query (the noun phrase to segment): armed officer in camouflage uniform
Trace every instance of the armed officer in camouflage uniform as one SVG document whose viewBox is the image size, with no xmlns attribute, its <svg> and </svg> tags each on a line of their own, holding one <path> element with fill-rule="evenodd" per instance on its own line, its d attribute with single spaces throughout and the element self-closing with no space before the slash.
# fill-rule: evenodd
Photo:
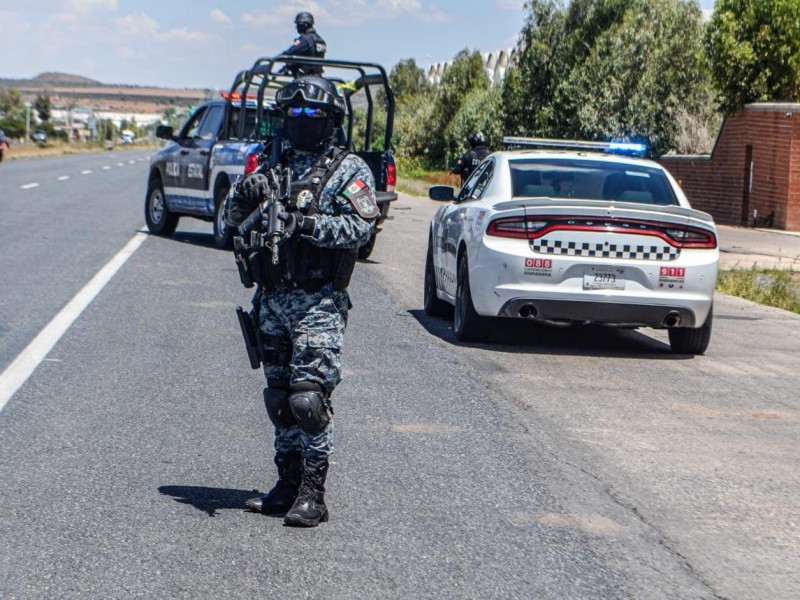
<svg viewBox="0 0 800 600">
<path fill-rule="evenodd" d="M 361 158 L 337 146 L 335 134 L 343 122 L 346 104 L 334 84 L 319 76 L 305 76 L 291 82 L 276 93 L 276 104 L 284 113 L 284 144 L 260 170 L 247 176 L 231 192 L 226 219 L 229 225 L 236 226 L 263 200 L 270 184 L 266 175 L 276 163 L 291 170 L 291 189 L 285 210 L 278 215 L 285 225 L 277 266 L 268 259 L 259 261 L 257 248 L 249 255 L 247 267 L 258 285 L 252 316 L 258 327 L 267 384 L 263 394 L 268 416 L 274 425 L 275 462 L 280 479 L 269 493 L 246 501 L 249 509 L 267 514 L 284 513 L 286 525 L 315 526 L 329 518 L 323 492 L 332 448 L 333 426 L 330 396 L 341 378 L 340 355 L 350 302 L 347 288 L 356 260 L 359 246 L 369 240 L 380 211 L 375 200 L 375 182 L 369 167 Z"/>
<path fill-rule="evenodd" d="M 486 136 L 481 131 L 469 134 L 468 141 L 471 149 L 461 156 L 451 170 L 451 172 L 460 175 L 462 185 L 474 170 L 489 153 Z"/>
<path fill-rule="evenodd" d="M 299 12 L 294 19 L 298 36 L 290 47 L 283 52 L 284 55 L 297 56 L 306 56 L 324 59 L 327 50 L 326 41 L 314 30 L 314 19 L 312 14 L 308 12 Z M 290 73 L 295 76 L 310 75 L 322 75 L 322 68 L 315 65 L 286 65 L 281 72 Z"/>
</svg>

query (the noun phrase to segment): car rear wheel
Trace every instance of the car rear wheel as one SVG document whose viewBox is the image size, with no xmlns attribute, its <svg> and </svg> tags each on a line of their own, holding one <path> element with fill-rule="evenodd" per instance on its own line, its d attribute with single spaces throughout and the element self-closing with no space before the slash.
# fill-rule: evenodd
<svg viewBox="0 0 800 600">
<path fill-rule="evenodd" d="M 712 330 L 713 312 L 713 306 L 704 324 L 699 328 L 673 328 L 668 330 L 671 351 L 674 353 L 687 354 L 704 354 L 709 344 Z"/>
<path fill-rule="evenodd" d="M 471 297 L 468 263 L 465 255 L 459 263 L 457 280 L 456 299 L 454 314 L 454 328 L 457 340 L 467 342 L 480 342 L 487 339 L 489 332 L 489 319 L 478 314 L 475 310 Z"/>
<path fill-rule="evenodd" d="M 215 247 L 222 249 L 231 249 L 233 244 L 233 237 L 236 233 L 235 229 L 228 226 L 224 219 L 224 213 L 225 203 L 230 187 L 226 184 L 221 184 L 217 190 L 215 198 L 215 212 L 213 233 Z"/>
<path fill-rule="evenodd" d="M 433 249 L 429 240 L 425 269 L 424 282 L 424 310 L 427 315 L 439 317 L 449 315 L 452 310 L 452 306 L 448 303 L 438 298 L 433 261 Z"/>
<path fill-rule="evenodd" d="M 173 234 L 177 227 L 179 216 L 169 211 L 166 202 L 162 183 L 158 177 L 154 177 L 149 181 L 145 207 L 145 218 L 147 227 L 150 232 L 157 235 L 168 236 Z"/>
</svg>

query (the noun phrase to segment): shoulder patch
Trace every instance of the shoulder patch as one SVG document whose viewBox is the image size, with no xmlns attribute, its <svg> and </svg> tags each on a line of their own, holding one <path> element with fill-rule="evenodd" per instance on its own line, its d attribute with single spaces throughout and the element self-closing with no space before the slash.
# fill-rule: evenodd
<svg viewBox="0 0 800 600">
<path fill-rule="evenodd" d="M 376 218 L 380 213 L 373 191 L 362 178 L 358 178 L 347 186 L 342 193 L 348 200 L 356 211 L 358 215 L 364 219 L 369 220 Z"/>
</svg>

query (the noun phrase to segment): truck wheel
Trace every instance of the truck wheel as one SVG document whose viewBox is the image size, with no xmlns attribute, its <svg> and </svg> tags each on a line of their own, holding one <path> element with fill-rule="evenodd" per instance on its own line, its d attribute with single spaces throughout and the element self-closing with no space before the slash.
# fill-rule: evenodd
<svg viewBox="0 0 800 600">
<path fill-rule="evenodd" d="M 374 248 L 376 240 L 377 235 L 378 231 L 374 231 L 369 240 L 359 248 L 358 253 L 358 259 L 362 260 L 366 260 L 371 254 Z"/>
<path fill-rule="evenodd" d="M 227 183 L 223 183 L 218 188 L 215 198 L 215 214 L 213 226 L 214 245 L 218 248 L 223 249 L 231 249 L 233 244 L 233 237 L 235 233 L 235 229 L 228 226 L 223 219 L 224 214 L 225 202 L 230 188 Z"/>
<path fill-rule="evenodd" d="M 456 298 L 454 313 L 454 331 L 458 340 L 466 342 L 482 342 L 488 338 L 489 330 L 489 319 L 478 314 L 474 307 L 471 297 L 468 262 L 465 255 L 459 263 L 457 279 Z"/>
<path fill-rule="evenodd" d="M 674 353 L 697 355 L 695 354 L 704 354 L 708 347 L 710 340 L 712 328 L 713 314 L 713 307 L 712 307 L 704 324 L 699 328 L 673 328 L 668 330 L 668 334 L 671 351 Z"/>
<path fill-rule="evenodd" d="M 446 316 L 452 313 L 452 306 L 448 303 L 438 298 L 437 293 L 436 282 L 433 261 L 433 249 L 429 240 L 428 250 L 426 260 L 424 279 L 424 288 L 423 305 L 425 313 L 430 316 Z"/>
<path fill-rule="evenodd" d="M 149 181 L 145 205 L 145 220 L 149 231 L 154 234 L 164 236 L 169 236 L 173 234 L 177 227 L 179 216 L 169 211 L 166 202 L 162 184 L 159 177 L 153 177 Z"/>
</svg>

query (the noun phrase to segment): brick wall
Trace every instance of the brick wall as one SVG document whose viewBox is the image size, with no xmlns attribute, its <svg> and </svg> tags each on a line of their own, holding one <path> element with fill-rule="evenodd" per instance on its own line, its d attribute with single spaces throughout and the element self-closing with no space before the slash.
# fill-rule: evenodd
<svg viewBox="0 0 800 600">
<path fill-rule="evenodd" d="M 800 104 L 750 104 L 740 111 L 727 117 L 721 129 L 712 154 L 703 156 L 663 156 L 658 161 L 682 183 L 683 189 L 693 207 L 711 213 L 720 224 L 751 226 L 757 225 L 800 231 Z M 751 171 L 752 177 L 748 190 L 747 182 Z"/>
</svg>

